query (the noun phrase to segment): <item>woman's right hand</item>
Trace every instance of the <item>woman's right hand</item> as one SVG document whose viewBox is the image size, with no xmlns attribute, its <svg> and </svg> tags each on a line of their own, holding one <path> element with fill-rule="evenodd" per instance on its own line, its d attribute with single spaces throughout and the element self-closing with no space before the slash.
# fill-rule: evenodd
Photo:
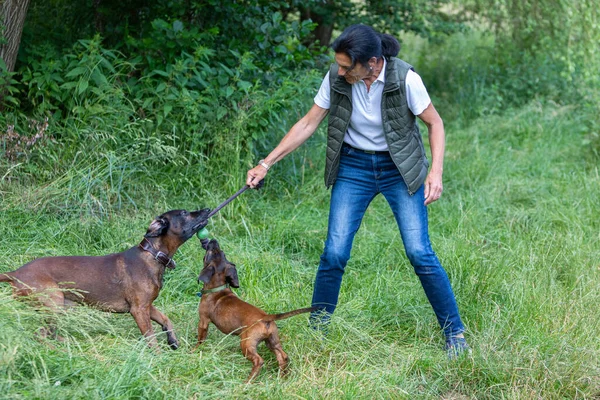
<svg viewBox="0 0 600 400">
<path fill-rule="evenodd" d="M 246 184 L 251 188 L 255 188 L 264 178 L 267 175 L 268 169 L 259 164 L 247 172 L 247 179 Z"/>
</svg>

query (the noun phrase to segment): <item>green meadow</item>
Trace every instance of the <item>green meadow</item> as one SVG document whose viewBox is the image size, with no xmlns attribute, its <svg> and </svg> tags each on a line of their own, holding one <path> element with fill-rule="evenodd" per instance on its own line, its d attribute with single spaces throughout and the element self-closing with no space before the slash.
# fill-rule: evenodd
<svg viewBox="0 0 600 400">
<path fill-rule="evenodd" d="M 391 213 L 382 198 L 377 198 L 363 221 L 343 283 L 340 304 L 326 339 L 310 329 L 305 314 L 278 323 L 283 344 L 291 359 L 291 373 L 286 379 L 278 376 L 276 359 L 261 345 L 266 365 L 254 384 L 243 384 L 251 366 L 239 351 L 239 339 L 221 334 L 212 326 L 206 343 L 198 352 L 191 352 L 196 340 L 198 276 L 204 253 L 195 237 L 182 246 L 175 257 L 179 267 L 166 273 L 164 287 L 155 304 L 172 319 L 182 345 L 178 351 L 171 351 L 160 333 L 161 353 L 148 349 L 130 315 L 104 313 L 81 306 L 58 315 L 58 328 L 65 341 L 39 340 L 35 334 L 45 317 L 12 297 L 8 284 L 0 287 L 0 388 L 5 398 L 353 398 L 535 399 L 596 398 L 600 395 L 599 352 L 600 240 L 600 176 L 598 165 L 588 162 L 589 147 L 578 131 L 582 122 L 573 107 L 534 102 L 497 116 L 480 118 L 467 127 L 447 122 L 447 149 L 444 196 L 430 207 L 431 240 L 452 281 L 474 354 L 454 362 L 445 358 L 441 333 L 417 279 L 405 257 Z M 315 164 L 300 164 L 302 184 L 286 187 L 276 183 L 283 172 L 275 169 L 262 190 L 245 193 L 213 218 L 207 228 L 220 242 L 229 259 L 238 265 L 241 287 L 235 292 L 243 299 L 274 313 L 309 305 L 315 272 L 326 232 L 328 192 L 322 185 L 322 162 L 318 155 L 324 145 L 315 138 Z M 8 170 L 3 178 L 0 223 L 4 227 L 1 239 L 1 271 L 9 271 L 36 257 L 51 255 L 98 255 L 121 251 L 138 243 L 153 217 L 170 208 L 216 207 L 229 194 L 209 188 L 192 188 L 198 197 L 185 193 L 171 194 L 164 187 L 155 203 L 136 209 L 130 207 L 98 217 L 38 206 L 45 189 L 11 184 Z M 242 173 L 231 177 L 234 187 L 243 185 Z M 73 185 L 82 184 L 78 174 L 68 177 Z"/>
</svg>

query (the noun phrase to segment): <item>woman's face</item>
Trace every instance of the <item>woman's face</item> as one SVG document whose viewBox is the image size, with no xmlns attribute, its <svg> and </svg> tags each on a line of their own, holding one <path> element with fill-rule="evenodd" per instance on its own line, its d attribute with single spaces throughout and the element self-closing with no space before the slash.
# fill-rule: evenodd
<svg viewBox="0 0 600 400">
<path fill-rule="evenodd" d="M 356 83 L 365 78 L 369 76 L 370 72 L 368 68 L 357 62 L 352 68 L 352 59 L 345 53 L 335 53 L 335 60 L 338 65 L 338 75 L 344 77 L 348 83 L 352 84 Z"/>
</svg>

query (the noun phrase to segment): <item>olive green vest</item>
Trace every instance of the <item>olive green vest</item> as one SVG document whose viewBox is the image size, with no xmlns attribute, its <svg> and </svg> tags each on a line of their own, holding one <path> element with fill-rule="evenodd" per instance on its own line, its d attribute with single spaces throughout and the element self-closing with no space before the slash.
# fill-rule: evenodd
<svg viewBox="0 0 600 400">
<path fill-rule="evenodd" d="M 415 117 L 409 109 L 406 98 L 405 77 L 412 66 L 397 58 L 391 58 L 387 63 L 385 74 L 385 81 L 382 98 L 382 116 L 384 133 L 391 156 L 407 186 L 411 195 L 417 191 L 425 181 L 429 165 L 423 143 Z M 342 77 L 338 76 L 338 64 L 333 64 L 330 70 L 330 105 L 326 156 L 325 183 L 328 188 L 333 184 L 337 177 L 343 140 L 349 124 L 352 111 L 352 86 Z"/>
</svg>

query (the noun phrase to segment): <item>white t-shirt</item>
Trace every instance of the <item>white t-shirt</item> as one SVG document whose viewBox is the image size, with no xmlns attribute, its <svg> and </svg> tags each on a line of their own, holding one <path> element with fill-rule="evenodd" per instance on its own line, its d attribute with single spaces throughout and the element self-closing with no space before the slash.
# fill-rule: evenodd
<svg viewBox="0 0 600 400">
<path fill-rule="evenodd" d="M 380 151 L 386 151 L 388 147 L 384 136 L 381 112 L 381 102 L 385 79 L 385 68 L 387 64 L 384 58 L 383 69 L 368 91 L 366 85 L 362 80 L 352 85 L 352 93 L 353 109 L 349 126 L 344 138 L 345 142 L 358 149 Z M 432 103 L 420 76 L 416 72 L 409 70 L 405 80 L 406 88 L 406 95 L 409 108 L 414 115 L 419 115 Z M 315 104 L 324 109 L 330 109 L 330 94 L 329 71 L 322 82 L 320 89 L 314 99 Z"/>
</svg>

